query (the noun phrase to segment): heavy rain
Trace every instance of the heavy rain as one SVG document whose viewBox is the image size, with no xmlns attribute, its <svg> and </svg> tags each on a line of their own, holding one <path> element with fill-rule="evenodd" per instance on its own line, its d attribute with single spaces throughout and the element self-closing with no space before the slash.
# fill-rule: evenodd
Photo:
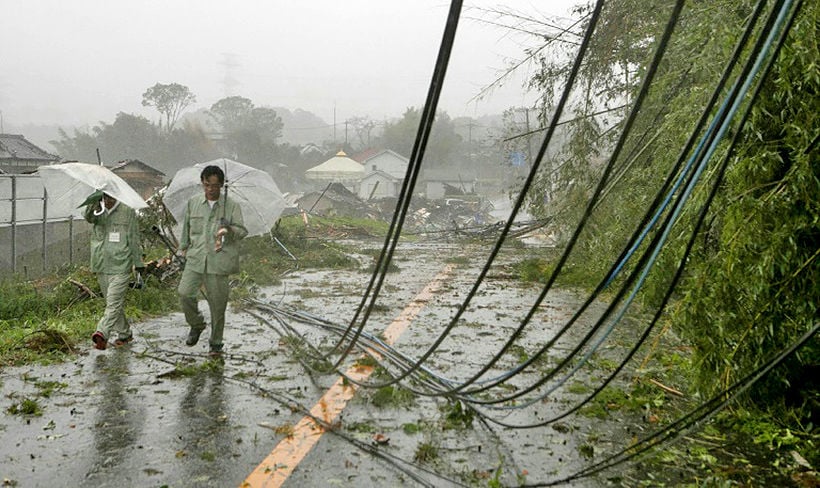
<svg viewBox="0 0 820 488">
<path fill-rule="evenodd" d="M 241 4 L 60 2 L 49 0 L 6 4 L 11 21 L 0 33 L 7 55 L 0 93 L 0 485 L 23 487 L 255 487 L 396 486 L 455 487 L 820 486 L 817 312 L 820 268 L 817 89 L 819 5 L 798 0 L 635 3 L 629 0 L 549 2 L 313 2 L 303 5 Z"/>
</svg>

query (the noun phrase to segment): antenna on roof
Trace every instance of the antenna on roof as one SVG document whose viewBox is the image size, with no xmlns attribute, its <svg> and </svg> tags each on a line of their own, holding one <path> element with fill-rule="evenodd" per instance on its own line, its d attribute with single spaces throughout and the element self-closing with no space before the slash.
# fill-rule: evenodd
<svg viewBox="0 0 820 488">
<path fill-rule="evenodd" d="M 101 166 L 103 166 L 103 164 L 101 160 L 100 152 L 99 148 L 96 148 L 96 152 L 98 163 Z"/>
</svg>

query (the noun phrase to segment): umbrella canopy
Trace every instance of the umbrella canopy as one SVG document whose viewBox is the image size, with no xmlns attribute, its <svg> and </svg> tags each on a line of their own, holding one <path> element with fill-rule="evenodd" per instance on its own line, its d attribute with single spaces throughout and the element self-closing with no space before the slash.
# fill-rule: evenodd
<svg viewBox="0 0 820 488">
<path fill-rule="evenodd" d="M 149 207 L 143 199 L 127 182 L 104 166 L 84 163 L 65 163 L 39 167 L 38 172 L 46 189 L 48 197 L 48 213 L 53 216 L 60 216 L 77 215 L 82 212 L 77 208 L 89 203 L 88 198 L 93 194 L 101 191 L 115 198 L 124 204 L 136 210 Z"/>
<path fill-rule="evenodd" d="M 226 158 L 221 158 L 180 169 L 174 176 L 162 197 L 163 203 L 177 221 L 181 222 L 189 199 L 195 195 L 204 195 L 200 176 L 203 169 L 211 165 L 220 167 L 225 174 L 225 189 L 229 197 L 241 206 L 245 226 L 249 236 L 267 234 L 285 208 L 286 202 L 270 174 L 266 172 Z"/>
</svg>

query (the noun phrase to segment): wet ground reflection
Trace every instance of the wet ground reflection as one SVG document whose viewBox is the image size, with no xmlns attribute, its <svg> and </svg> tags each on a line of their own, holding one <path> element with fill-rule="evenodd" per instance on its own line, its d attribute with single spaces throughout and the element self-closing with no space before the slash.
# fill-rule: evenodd
<svg viewBox="0 0 820 488">
<path fill-rule="evenodd" d="M 120 466 L 129 464 L 128 457 L 136 447 L 137 441 L 142 431 L 145 418 L 144 408 L 138 399 L 132 399 L 136 390 L 129 391 L 127 384 L 131 354 L 126 351 L 117 351 L 109 355 L 100 355 L 95 358 L 93 369 L 96 377 L 100 400 L 92 426 L 94 455 L 88 475 L 89 480 L 93 480 L 99 476 L 106 478 Z"/>
<path fill-rule="evenodd" d="M 231 424 L 228 419 L 230 410 L 226 403 L 224 375 L 224 365 L 219 359 L 211 359 L 204 364 L 202 368 L 189 377 L 185 392 L 181 398 L 176 426 L 176 438 L 180 445 L 175 456 L 186 458 L 186 462 L 182 464 L 187 479 L 195 486 L 221 486 L 220 479 L 224 482 L 224 461 L 232 456 Z"/>
</svg>

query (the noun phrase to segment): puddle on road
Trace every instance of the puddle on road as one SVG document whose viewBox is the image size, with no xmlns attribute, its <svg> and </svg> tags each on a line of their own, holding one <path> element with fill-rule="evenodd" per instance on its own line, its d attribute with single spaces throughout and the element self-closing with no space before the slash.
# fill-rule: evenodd
<svg viewBox="0 0 820 488">
<path fill-rule="evenodd" d="M 305 356 L 277 333 L 277 329 L 240 310 L 229 309 L 225 334 L 226 353 L 222 362 L 206 358 L 207 339 L 191 349 L 183 345 L 187 328 L 180 313 L 135 325 L 136 342 L 128 348 L 97 351 L 90 348 L 73 362 L 55 366 L 11 368 L 2 371 L 2 416 L 0 420 L 0 477 L 23 486 L 238 486 L 289 431 L 337 377 L 305 369 Z M 412 394 L 401 405 L 374 401 L 379 389 L 360 390 L 342 414 L 337 435 L 326 434 L 288 480 L 285 486 L 418 486 L 422 479 L 438 487 L 456 483 L 483 487 L 496 478 L 503 486 L 550 480 L 580 468 L 600 452 L 617 448 L 635 435 L 631 422 L 605 422 L 578 415 L 538 429 L 515 430 L 474 418 L 469 422 L 442 399 Z M 437 338 L 462 303 L 485 258 L 461 244 L 402 245 L 396 254 L 399 272 L 389 273 L 365 330 L 378 336 L 448 260 L 459 263 L 455 274 L 423 309 L 394 347 L 416 358 Z M 500 349 L 540 290 L 497 277 L 479 289 L 469 310 L 425 366 L 456 383 L 471 377 Z M 287 277 L 281 285 L 260 290 L 266 301 L 292 307 L 346 325 L 355 312 L 371 277 L 364 271 L 302 271 Z M 515 347 L 480 379 L 493 378 L 519 363 L 552 335 L 571 315 L 581 298 L 572 292 L 558 291 L 549 295 Z M 503 424 L 524 424 L 554 416 L 583 397 L 587 389 L 559 393 L 528 408 L 489 411 Z M 572 340 L 561 341 L 530 371 L 514 379 L 508 387 L 486 393 L 489 400 L 536 381 L 567 351 Z M 338 338 L 325 330 L 293 323 L 310 344 L 331 346 Z M 43 413 L 39 416 L 11 415 L 6 408 L 27 398 L 36 399 Z M 367 445 L 377 453 L 424 467 L 424 471 L 398 461 L 389 462 L 350 443 L 344 436 Z M 598 304 L 571 333 L 576 339 L 602 310 Z M 582 369 L 579 376 L 593 382 L 601 377 L 600 367 Z M 51 382 L 63 385 L 44 398 L 37 382 Z M 585 480 L 577 486 L 594 486 L 605 481 Z"/>
</svg>

